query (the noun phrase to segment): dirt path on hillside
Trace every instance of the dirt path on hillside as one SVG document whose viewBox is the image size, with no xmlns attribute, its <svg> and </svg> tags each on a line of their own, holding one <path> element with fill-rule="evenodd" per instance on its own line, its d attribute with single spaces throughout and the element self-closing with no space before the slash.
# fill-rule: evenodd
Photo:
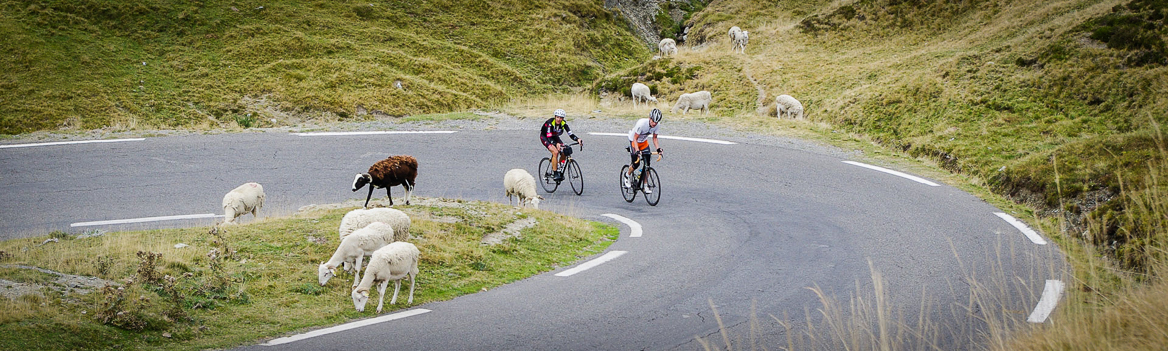
<svg viewBox="0 0 1168 351">
<path fill-rule="evenodd" d="M 741 59 L 742 65 L 742 72 L 747 79 L 754 85 L 758 94 L 756 101 L 756 111 L 761 114 L 765 113 L 766 105 L 766 97 L 767 95 L 765 90 L 754 77 L 750 69 L 748 59 L 743 58 Z"/>
</svg>

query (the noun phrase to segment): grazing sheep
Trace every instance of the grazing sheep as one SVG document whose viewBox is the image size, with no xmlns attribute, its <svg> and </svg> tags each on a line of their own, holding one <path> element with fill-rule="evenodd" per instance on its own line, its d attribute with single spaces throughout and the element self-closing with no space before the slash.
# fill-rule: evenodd
<svg viewBox="0 0 1168 351">
<path fill-rule="evenodd" d="M 730 29 L 728 33 L 730 37 L 730 41 L 732 44 L 732 51 L 739 51 L 743 53 L 748 42 L 748 32 L 741 30 L 739 27 L 735 26 Z"/>
<path fill-rule="evenodd" d="M 411 219 L 403 212 L 399 210 L 390 208 L 374 208 L 372 209 L 355 209 L 345 214 L 342 219 L 339 228 L 339 238 L 342 239 L 355 231 L 375 222 L 382 222 L 388 224 L 393 227 L 394 233 L 393 241 L 407 241 L 411 224 Z"/>
<path fill-rule="evenodd" d="M 657 99 L 651 95 L 651 91 L 649 87 L 642 83 L 634 83 L 631 89 L 631 93 L 633 100 L 635 108 L 638 102 L 643 101 L 647 102 L 651 101 L 657 103 Z"/>
<path fill-rule="evenodd" d="M 380 295 L 377 313 L 382 311 L 385 290 L 389 281 L 394 280 L 395 288 L 391 301 L 391 305 L 396 303 L 396 299 L 400 290 L 401 280 L 407 277 L 411 280 L 410 294 L 406 304 L 412 304 L 416 277 L 419 272 L 418 265 L 420 253 L 415 245 L 405 242 L 394 242 L 383 247 L 374 252 L 362 280 L 351 293 L 354 305 L 357 311 L 362 312 L 369 299 L 371 287 L 377 282 L 382 282 L 378 290 Z"/>
<path fill-rule="evenodd" d="M 393 242 L 394 234 L 394 229 L 388 224 L 380 222 L 374 222 L 363 228 L 358 230 L 343 238 L 329 261 L 321 263 L 318 268 L 318 280 L 322 287 L 326 284 L 328 280 L 336 275 L 335 269 L 340 265 L 353 264 L 354 272 L 353 288 L 359 283 L 363 257 L 371 255 L 377 250 Z"/>
<path fill-rule="evenodd" d="M 684 94 L 680 96 L 672 109 L 672 113 L 676 113 L 679 109 L 683 109 L 683 114 L 685 114 L 691 109 L 700 109 L 703 111 L 703 115 L 709 111 L 709 106 L 712 102 L 712 95 L 707 91 L 699 91 L 699 92 Z"/>
<path fill-rule="evenodd" d="M 370 167 L 367 173 L 356 175 L 352 188 L 354 192 L 367 184 L 371 185 L 364 207 L 368 208 L 368 203 L 375 188 L 386 188 L 391 207 L 393 204 L 390 187 L 402 185 L 406 192 L 406 205 L 410 204 L 411 191 L 414 187 L 418 164 L 416 159 L 410 156 L 400 155 L 391 157 L 377 162 Z"/>
<path fill-rule="evenodd" d="M 544 199 L 536 193 L 535 181 L 532 175 L 523 169 L 512 169 L 505 174 L 504 183 L 505 190 L 509 200 L 509 204 L 511 204 L 512 195 L 518 196 L 520 208 L 526 203 L 530 203 L 532 207 L 537 209 L 539 202 Z"/>
<path fill-rule="evenodd" d="M 669 38 L 664 38 L 659 42 L 658 47 L 660 52 L 662 56 L 675 55 L 677 54 L 677 50 L 676 43 L 673 39 Z"/>
<path fill-rule="evenodd" d="M 222 204 L 225 219 L 223 224 L 235 224 L 235 219 L 249 212 L 255 217 L 257 217 L 257 211 L 263 207 L 265 196 L 262 185 L 252 182 L 243 184 L 227 193 L 222 200 Z"/>
<path fill-rule="evenodd" d="M 803 119 L 804 108 L 800 102 L 794 98 L 788 95 L 779 95 L 775 100 L 777 117 L 781 119 L 785 113 L 790 118 Z"/>
<path fill-rule="evenodd" d="M 347 236 L 355 231 L 375 222 L 381 222 L 389 224 L 393 229 L 393 237 L 388 242 L 399 241 L 406 241 L 409 237 L 409 231 L 411 224 L 411 219 L 403 212 L 399 210 L 390 208 L 374 208 L 372 209 L 355 209 L 345 214 L 342 219 L 339 228 L 339 238 L 343 240 Z M 343 269 L 348 272 L 352 267 L 346 262 Z"/>
</svg>

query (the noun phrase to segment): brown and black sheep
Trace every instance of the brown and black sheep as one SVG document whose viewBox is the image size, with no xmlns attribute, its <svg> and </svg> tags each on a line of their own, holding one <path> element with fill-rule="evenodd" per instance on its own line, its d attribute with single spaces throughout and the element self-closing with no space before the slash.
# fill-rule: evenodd
<svg viewBox="0 0 1168 351">
<path fill-rule="evenodd" d="M 403 186 L 406 192 L 406 205 L 410 204 L 411 191 L 414 187 L 417 174 L 417 161 L 413 156 L 400 155 L 390 157 L 375 163 L 368 169 L 368 173 L 357 174 L 352 187 L 352 191 L 356 191 L 369 183 L 370 187 L 365 204 L 366 209 L 375 188 L 385 188 L 390 201 L 390 206 L 394 206 L 390 188 L 399 185 Z"/>
</svg>

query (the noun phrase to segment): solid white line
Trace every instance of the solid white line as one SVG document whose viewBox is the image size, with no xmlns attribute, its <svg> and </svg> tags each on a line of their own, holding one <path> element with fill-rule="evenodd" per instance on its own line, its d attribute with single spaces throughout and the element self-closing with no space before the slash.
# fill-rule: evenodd
<svg viewBox="0 0 1168 351">
<path fill-rule="evenodd" d="M 52 142 L 42 143 L 24 144 L 0 145 L 0 148 L 13 148 L 30 147 L 45 146 L 68 145 L 75 144 L 98 143 L 126 142 L 129 141 L 142 141 L 146 138 L 133 138 L 129 139 L 116 139 L 94 140 L 71 141 L 61 142 Z"/>
<path fill-rule="evenodd" d="M 662 139 L 667 139 L 689 141 L 702 142 L 726 145 L 733 145 L 738 143 L 728 141 L 711 139 L 697 138 L 688 137 L 672 136 L 663 136 L 659 135 L 658 137 Z M 609 133 L 589 132 L 588 134 L 592 135 L 607 136 L 623 136 L 627 137 L 628 133 Z"/>
<path fill-rule="evenodd" d="M 1042 323 L 1048 318 L 1050 314 L 1057 305 L 1059 299 L 1064 288 L 1064 283 L 1059 280 L 1046 280 L 1046 282 L 1042 296 L 1036 307 L 1029 317 L 1027 321 L 1033 323 Z"/>
<path fill-rule="evenodd" d="M 274 339 L 260 345 L 269 346 L 274 346 L 289 343 L 314 337 L 347 330 L 384 322 L 413 316 L 431 312 L 429 309 L 416 309 L 373 318 L 367 319 L 309 332 L 292 336 Z"/>
<path fill-rule="evenodd" d="M 851 161 L 843 161 L 844 163 L 862 167 L 886 173 L 894 175 L 918 182 L 926 185 L 933 186 L 939 186 L 939 184 L 930 181 L 925 179 L 897 171 L 863 163 Z"/>
<path fill-rule="evenodd" d="M 1019 230 L 1033 242 L 1039 245 L 1046 245 L 1047 243 L 1040 235 L 1030 228 L 1024 223 L 1016 218 L 1005 213 L 997 212 L 995 214 Z"/>
<path fill-rule="evenodd" d="M 571 269 L 555 274 L 555 276 L 567 277 L 591 268 L 593 268 L 601 264 L 619 257 L 628 251 L 610 251 L 602 256 L 584 263 Z"/>
<path fill-rule="evenodd" d="M 149 222 L 173 220 L 194 219 L 212 218 L 223 217 L 223 215 L 209 214 L 196 214 L 192 215 L 182 215 L 168 216 L 150 217 L 130 219 L 110 220 L 102 221 L 80 222 L 71 224 L 71 227 L 93 226 L 104 225 L 108 225 Z"/>
<path fill-rule="evenodd" d="M 630 237 L 640 237 L 642 234 L 642 228 L 640 224 L 628 218 L 614 214 L 603 214 L 602 216 L 608 217 L 614 219 L 623 223 L 630 227 Z"/>
<path fill-rule="evenodd" d="M 360 132 L 320 132 L 298 133 L 294 133 L 294 135 L 301 136 L 348 136 L 371 135 L 402 134 L 450 134 L 458 132 L 456 131 L 364 131 Z"/>
</svg>

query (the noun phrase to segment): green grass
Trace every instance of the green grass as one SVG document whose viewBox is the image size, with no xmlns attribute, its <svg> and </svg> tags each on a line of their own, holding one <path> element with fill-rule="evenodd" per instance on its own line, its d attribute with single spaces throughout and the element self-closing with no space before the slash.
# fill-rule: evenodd
<svg viewBox="0 0 1168 351">
<path fill-rule="evenodd" d="M 124 290 L 114 288 L 83 295 L 47 291 L 44 298 L 27 296 L 17 300 L 0 299 L 0 349 L 201 349 L 231 347 L 309 327 L 333 324 L 375 315 L 371 309 L 363 313 L 354 310 L 349 295 L 352 276 L 344 273 L 321 288 L 316 279 L 317 265 L 330 257 L 337 242 L 336 229 L 347 208 L 263 220 L 247 225 L 223 227 L 219 239 L 205 228 L 174 229 L 108 233 L 101 237 L 70 240 L 43 246 L 36 246 L 43 238 L 18 239 L 0 243 L 0 250 L 14 254 L 3 263 L 31 265 L 66 273 L 104 277 L 120 283 Z M 520 210 L 500 204 L 448 200 L 444 205 L 399 207 L 413 218 L 410 234 L 422 253 L 414 305 L 443 300 L 488 289 L 573 263 L 580 257 L 600 253 L 619 236 L 618 228 L 535 210 Z M 522 236 L 491 247 L 479 244 L 481 238 L 521 218 L 536 218 L 538 224 L 522 231 Z M 38 283 L 48 278 L 24 269 L 0 269 L 0 278 Z M 144 264 L 140 252 L 162 254 L 153 265 Z M 386 306 L 385 314 L 407 306 L 402 302 Z M 109 260 L 106 274 L 101 273 L 102 260 Z M 187 243 L 190 247 L 175 250 L 175 243 Z M 214 258 L 208 254 L 214 248 L 220 252 Z"/>
<path fill-rule="evenodd" d="M 264 5 L 230 0 L 177 3 L 165 1 L 122 2 L 103 0 L 77 1 L 11 1 L 0 4 L 0 60 L 6 69 L 0 76 L 0 134 L 72 128 L 214 128 L 267 126 L 272 118 L 285 125 L 289 114 L 297 118 L 354 119 L 361 108 L 398 116 L 459 110 L 535 94 L 562 91 L 587 84 L 609 71 L 637 63 L 649 55 L 642 44 L 631 35 L 626 23 L 603 8 L 600 2 L 583 0 L 463 2 L 459 1 L 284 1 Z"/>
</svg>

